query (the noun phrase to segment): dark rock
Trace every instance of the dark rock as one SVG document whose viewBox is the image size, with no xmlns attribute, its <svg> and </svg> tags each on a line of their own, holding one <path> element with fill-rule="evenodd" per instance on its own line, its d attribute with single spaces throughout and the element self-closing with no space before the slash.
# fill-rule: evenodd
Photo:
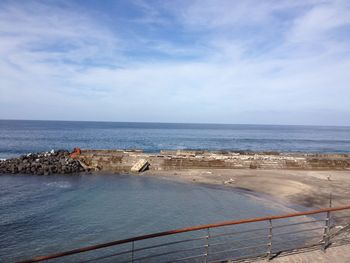
<svg viewBox="0 0 350 263">
<path fill-rule="evenodd" d="M 0 173 L 20 173 L 31 174 L 46 175 L 63 173 L 68 174 L 74 173 L 83 172 L 84 170 L 79 161 L 71 158 L 69 151 L 65 150 L 61 150 L 55 151 L 53 150 L 49 152 L 39 153 L 32 153 L 15 158 L 6 160 L 0 160 Z"/>
</svg>

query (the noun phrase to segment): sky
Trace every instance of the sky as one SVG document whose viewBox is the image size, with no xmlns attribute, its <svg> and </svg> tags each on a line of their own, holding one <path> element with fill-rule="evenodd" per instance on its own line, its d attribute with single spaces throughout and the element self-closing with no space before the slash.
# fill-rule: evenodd
<svg viewBox="0 0 350 263">
<path fill-rule="evenodd" d="M 350 0 L 259 1 L 201 0 L 146 1 L 138 0 L 112 0 L 40 1 L 0 0 L 0 119 L 70 120 L 203 123 L 280 124 L 323 125 L 350 125 Z"/>
</svg>

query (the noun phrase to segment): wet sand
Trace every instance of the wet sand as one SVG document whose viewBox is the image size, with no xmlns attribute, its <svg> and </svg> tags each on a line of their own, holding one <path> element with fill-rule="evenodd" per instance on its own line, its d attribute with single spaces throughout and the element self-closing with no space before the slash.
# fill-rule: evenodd
<svg viewBox="0 0 350 263">
<path fill-rule="evenodd" d="M 299 205 L 307 207 L 319 208 L 328 207 L 330 203 L 330 195 L 332 195 L 332 206 L 350 205 L 350 171 L 311 171 L 289 170 L 269 170 L 247 169 L 185 169 L 187 170 L 167 171 L 147 171 L 142 174 L 153 176 L 158 176 L 167 179 L 197 183 L 223 185 L 266 195 L 281 202 L 294 205 Z"/>
</svg>

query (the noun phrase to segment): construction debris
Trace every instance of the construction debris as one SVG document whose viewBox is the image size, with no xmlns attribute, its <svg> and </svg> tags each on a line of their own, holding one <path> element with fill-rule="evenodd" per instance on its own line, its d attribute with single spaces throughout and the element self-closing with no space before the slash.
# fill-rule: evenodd
<svg viewBox="0 0 350 263">
<path fill-rule="evenodd" d="M 149 165 L 149 162 L 148 161 L 144 159 L 141 159 L 137 161 L 131 168 L 131 172 L 142 172 L 148 169 Z"/>
</svg>

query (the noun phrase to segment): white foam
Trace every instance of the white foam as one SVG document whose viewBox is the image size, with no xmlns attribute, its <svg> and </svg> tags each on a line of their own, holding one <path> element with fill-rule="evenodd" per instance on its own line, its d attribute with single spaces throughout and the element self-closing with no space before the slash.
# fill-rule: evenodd
<svg viewBox="0 0 350 263">
<path fill-rule="evenodd" d="M 70 188 L 72 186 L 69 182 L 65 181 L 58 181 L 60 182 L 54 182 L 46 183 L 44 184 L 50 187 L 61 188 Z"/>
<path fill-rule="evenodd" d="M 184 146 L 179 145 L 174 148 L 177 150 L 184 150 L 187 148 Z"/>
</svg>

